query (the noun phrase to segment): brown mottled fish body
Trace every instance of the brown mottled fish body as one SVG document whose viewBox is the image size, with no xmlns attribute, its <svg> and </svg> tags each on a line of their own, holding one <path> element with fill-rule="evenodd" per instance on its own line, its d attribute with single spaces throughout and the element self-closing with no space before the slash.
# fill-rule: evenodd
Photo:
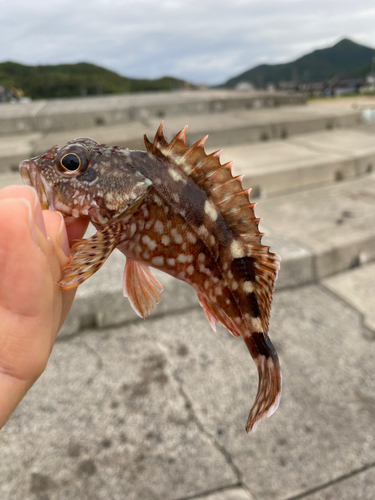
<svg viewBox="0 0 375 500">
<path fill-rule="evenodd" d="M 51 208 L 60 210 L 67 215 L 84 215 L 93 222 L 98 231 L 91 239 L 79 241 L 72 249 L 71 262 L 64 270 L 60 285 L 64 289 L 75 287 L 99 269 L 113 249 L 117 248 L 125 254 L 124 293 L 139 316 L 146 317 L 158 303 L 162 287 L 149 271 L 149 266 L 159 269 L 191 285 L 197 292 L 199 300 L 213 329 L 218 321 L 234 335 L 243 338 L 258 368 L 259 384 L 255 403 L 249 415 L 246 431 L 254 430 L 261 419 L 274 413 L 278 406 L 281 392 L 281 374 L 277 354 L 267 334 L 272 294 L 279 266 L 279 258 L 261 243 L 262 234 L 258 229 L 259 220 L 254 216 L 254 204 L 249 203 L 249 192 L 242 188 L 241 177 L 232 177 L 230 164 L 221 165 L 218 152 L 206 156 L 203 139 L 189 148 L 185 140 L 186 127 L 168 144 L 160 127 L 152 144 L 145 138 L 147 152 L 101 146 L 89 139 L 76 139 L 60 150 L 52 149 L 36 159 L 21 163 L 20 170 L 25 182 L 35 186 L 41 199 Z M 72 154 L 82 159 L 81 168 L 63 173 L 65 161 L 72 159 L 69 169 L 74 164 L 75 158 Z"/>
</svg>

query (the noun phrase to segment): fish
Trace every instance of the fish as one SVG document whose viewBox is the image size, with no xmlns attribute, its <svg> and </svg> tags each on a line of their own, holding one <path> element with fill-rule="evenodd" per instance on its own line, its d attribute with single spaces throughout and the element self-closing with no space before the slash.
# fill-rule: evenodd
<svg viewBox="0 0 375 500">
<path fill-rule="evenodd" d="M 250 202 L 250 190 L 242 187 L 242 176 L 232 177 L 232 162 L 221 164 L 220 159 L 221 150 L 207 154 L 203 148 L 208 135 L 189 147 L 186 141 L 187 125 L 169 142 L 165 139 L 162 122 L 152 142 L 144 135 L 146 151 L 131 150 L 117 146 L 108 147 L 89 138 L 74 139 L 61 148 L 54 146 L 39 156 L 21 162 L 19 170 L 24 183 L 36 189 L 42 208 L 60 211 L 64 216 L 85 217 L 96 227 L 94 236 L 76 241 L 72 247 L 68 263 L 63 269 L 59 285 L 62 290 L 68 290 L 78 286 L 100 269 L 115 247 L 125 255 L 126 261 L 123 277 L 123 291 L 137 315 L 144 318 L 152 312 L 159 301 L 163 286 L 150 272 L 150 267 L 160 270 L 192 286 L 212 328 L 219 322 L 235 337 L 242 337 L 257 367 L 259 380 L 257 394 L 246 423 L 246 432 L 254 432 L 260 420 L 272 415 L 279 406 L 282 386 L 282 379 L 278 355 L 268 335 L 269 320 L 274 287 L 281 259 L 260 241 L 264 235 L 259 230 L 259 218 L 255 218 L 254 203 Z"/>
</svg>

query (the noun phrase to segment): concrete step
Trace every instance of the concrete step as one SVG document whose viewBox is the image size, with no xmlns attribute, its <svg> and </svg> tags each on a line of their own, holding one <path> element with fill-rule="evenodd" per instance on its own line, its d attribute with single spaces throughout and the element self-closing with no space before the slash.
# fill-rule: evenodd
<svg viewBox="0 0 375 500">
<path fill-rule="evenodd" d="M 252 197 L 265 197 L 272 196 L 293 190 L 298 190 L 348 179 L 371 173 L 375 168 L 375 131 L 365 131 L 354 128 L 346 128 L 300 135 L 284 141 L 273 141 L 266 145 L 262 143 L 236 146 L 225 148 L 221 157 L 222 162 L 234 160 L 233 172 L 237 175 L 241 173 L 245 175 L 244 183 L 247 188 L 252 188 Z"/>
<path fill-rule="evenodd" d="M 31 500 L 35 498 L 95 500 L 104 499 L 170 500 L 206 498 L 210 500 L 243 500 L 251 498 L 264 500 L 307 499 L 316 491 L 314 499 L 374 499 L 375 441 L 374 408 L 375 390 L 373 373 L 375 343 L 364 336 L 360 315 L 319 286 L 312 285 L 277 293 L 272 308 L 270 336 L 279 353 L 284 385 L 280 408 L 270 419 L 261 422 L 255 434 L 246 435 L 244 429 L 247 415 L 257 390 L 257 371 L 242 340 L 234 338 L 221 328 L 213 333 L 201 309 L 102 330 L 88 329 L 70 341 L 56 341 L 47 369 L 29 392 L 0 434 L 0 487 L 2 500 Z"/>
<path fill-rule="evenodd" d="M 231 90 L 208 89 L 199 91 L 156 92 L 75 98 L 54 99 L 34 101 L 29 103 L 9 104 L 1 104 L 0 113 L 0 135 L 5 135 L 31 132 L 70 131 L 73 123 L 76 129 L 95 127 L 99 125 L 111 125 L 130 122 L 154 117 L 163 118 L 183 114 L 221 113 L 226 111 L 242 109 L 256 109 L 267 107 L 302 104 L 306 103 L 306 97 L 302 94 L 293 95 L 279 92 L 271 93 L 260 91 L 253 91 L 239 92 Z"/>
<path fill-rule="evenodd" d="M 209 138 L 207 144 L 207 148 L 220 148 L 232 145 L 287 138 L 294 135 L 335 128 L 353 126 L 361 120 L 361 115 L 359 111 L 333 109 L 328 112 L 319 107 L 301 106 L 286 106 L 281 108 L 274 108 L 258 110 L 234 110 L 218 113 L 172 116 L 165 120 L 165 127 L 166 137 L 170 139 L 185 125 L 189 123 L 189 131 L 187 137 L 187 141 L 190 145 L 208 134 Z M 71 125 L 68 131 L 32 133 L 14 136 L 0 137 L 0 171 L 15 170 L 22 159 L 29 158 L 41 153 L 54 145 L 64 146 L 70 139 L 78 137 L 90 137 L 103 144 L 125 146 L 131 149 L 144 149 L 143 133 L 147 134 L 149 138 L 153 138 L 162 118 L 147 117 L 127 123 L 103 126 L 79 128 L 79 123 L 74 120 L 74 131 Z"/>
<path fill-rule="evenodd" d="M 360 265 L 375 259 L 375 174 L 371 174 L 363 178 L 341 182 L 334 185 L 289 194 L 259 201 L 257 208 L 257 215 L 263 218 L 264 222 L 273 233 L 284 237 L 309 251 L 313 258 L 314 276 L 316 280 Z"/>
<path fill-rule="evenodd" d="M 375 299 L 375 262 L 370 264 L 352 269 L 327 278 L 322 281 L 323 285 L 336 295 L 340 297 L 353 308 L 363 315 L 364 325 L 369 331 L 369 336 L 375 340 L 375 311 L 374 307 Z"/>
</svg>

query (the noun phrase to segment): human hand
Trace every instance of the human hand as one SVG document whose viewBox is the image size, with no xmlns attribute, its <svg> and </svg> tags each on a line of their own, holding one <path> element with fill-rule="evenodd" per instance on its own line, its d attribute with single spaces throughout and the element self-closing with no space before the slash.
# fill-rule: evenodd
<svg viewBox="0 0 375 500">
<path fill-rule="evenodd" d="M 63 218 L 60 213 L 41 209 L 35 190 L 27 186 L 11 186 L 0 190 L 0 429 L 29 389 L 45 369 L 49 357 L 57 334 L 67 315 L 73 301 L 76 289 L 65 292 L 61 291 L 58 285 L 62 269 L 67 263 L 71 241 L 82 237 L 89 222 L 83 219 Z"/>
</svg>

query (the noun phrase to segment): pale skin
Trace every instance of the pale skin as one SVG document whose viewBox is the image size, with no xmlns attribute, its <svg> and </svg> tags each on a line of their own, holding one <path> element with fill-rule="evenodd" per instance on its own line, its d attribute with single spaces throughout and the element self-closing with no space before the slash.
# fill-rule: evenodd
<svg viewBox="0 0 375 500">
<path fill-rule="evenodd" d="M 67 264 L 70 246 L 74 240 L 82 237 L 87 227 L 87 220 L 68 218 L 64 220 L 59 212 L 42 210 L 34 189 L 24 186 L 11 186 L 0 190 L 0 428 L 4 425 L 8 418 L 30 388 L 45 369 L 58 332 L 68 313 L 73 301 L 76 289 L 65 292 L 61 291 L 58 285 L 62 268 Z"/>
</svg>

